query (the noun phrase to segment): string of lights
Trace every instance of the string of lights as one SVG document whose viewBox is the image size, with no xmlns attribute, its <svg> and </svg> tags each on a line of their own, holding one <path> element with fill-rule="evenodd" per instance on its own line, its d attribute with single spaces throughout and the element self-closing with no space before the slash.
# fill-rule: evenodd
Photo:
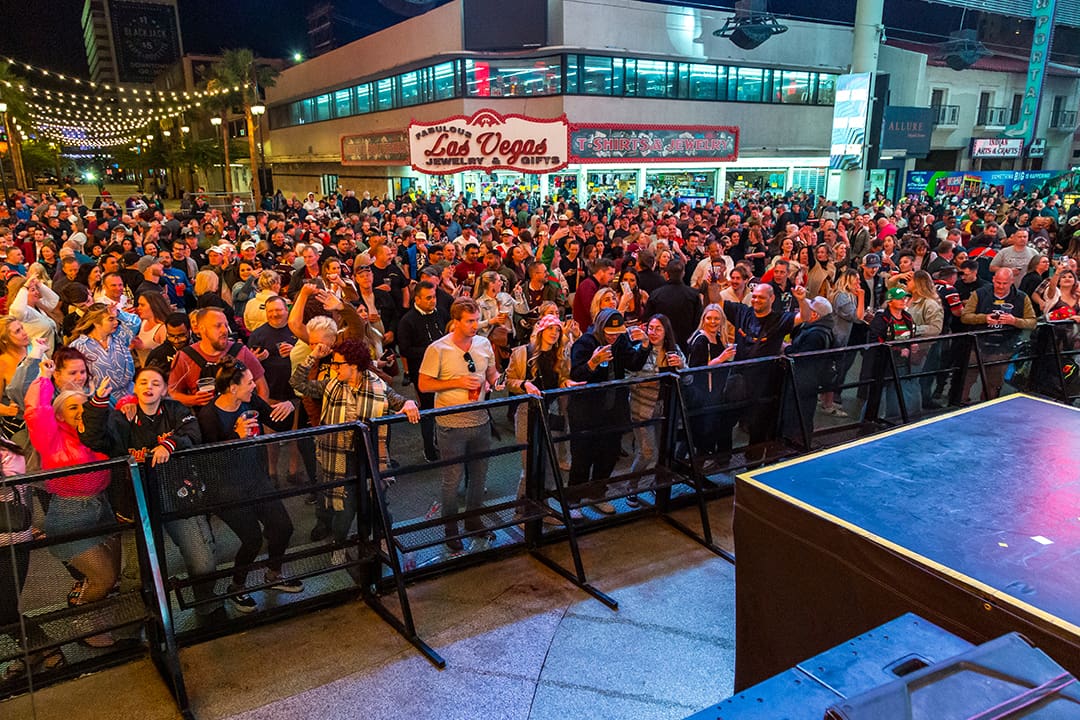
<svg viewBox="0 0 1080 720">
<path fill-rule="evenodd" d="M 119 93 L 134 98 L 170 98 L 174 99 L 207 98 L 230 92 L 239 91 L 242 86 L 238 85 L 207 90 L 179 91 L 128 87 L 106 83 L 98 83 L 42 68 L 5 56 L 0 56 L 0 62 L 4 62 L 13 67 L 37 74 L 44 77 L 63 82 L 71 82 L 79 86 Z M 86 94 L 66 93 L 76 96 L 80 99 L 93 100 L 98 98 Z"/>
</svg>

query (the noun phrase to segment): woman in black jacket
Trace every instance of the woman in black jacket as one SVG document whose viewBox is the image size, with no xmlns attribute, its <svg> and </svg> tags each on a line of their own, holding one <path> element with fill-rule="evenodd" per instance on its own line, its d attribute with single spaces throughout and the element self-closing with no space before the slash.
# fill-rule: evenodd
<svg viewBox="0 0 1080 720">
<path fill-rule="evenodd" d="M 234 559 L 234 572 L 228 589 L 233 606 L 241 612 L 253 612 L 258 605 L 244 591 L 249 566 L 258 556 L 265 535 L 268 546 L 268 561 L 264 581 L 271 589 L 293 593 L 303 591 L 302 582 L 281 577 L 283 558 L 293 531 L 293 525 L 282 500 L 274 499 L 224 509 L 216 512 L 237 536 L 242 544 Z M 219 367 L 215 380 L 216 399 L 201 408 L 197 417 L 205 443 L 242 439 L 258 435 L 261 426 L 280 427 L 281 420 L 267 402 L 256 394 L 253 376 L 242 362 L 227 356 Z M 218 470 L 223 483 L 219 490 L 223 502 L 245 499 L 255 500 L 275 491 L 269 475 L 266 445 L 235 447 L 222 455 Z"/>
<path fill-rule="evenodd" d="M 201 444 L 201 432 L 196 418 L 185 405 L 166 397 L 168 378 L 158 366 L 147 366 L 137 372 L 134 379 L 134 403 L 118 409 L 109 409 L 110 380 L 105 377 L 84 409 L 83 420 L 85 428 L 81 438 L 88 447 L 113 457 L 130 456 L 149 465 L 151 481 L 145 486 L 159 493 L 162 510 L 168 512 L 187 508 L 201 500 L 195 483 L 183 480 L 190 477 L 188 462 L 170 462 L 171 453 Z M 164 529 L 180 550 L 189 578 L 214 572 L 217 568 L 214 537 L 205 514 L 168 521 Z M 196 600 L 204 600 L 195 607 L 198 614 L 209 614 L 221 605 L 212 601 L 215 595 L 213 583 L 202 583 L 192 586 Z M 167 575 L 175 574 L 166 568 Z"/>
<path fill-rule="evenodd" d="M 568 486 L 608 480 L 617 464 L 621 447 L 621 438 L 630 420 L 629 394 L 627 387 L 615 387 L 597 391 L 573 393 L 568 400 L 568 416 L 571 435 L 570 445 L 571 463 Z M 628 331 L 622 314 L 610 307 L 598 312 L 592 327 L 571 347 L 570 377 L 572 381 L 594 384 L 625 378 L 628 371 L 640 370 L 649 356 L 650 348 L 644 342 L 644 333 L 638 325 Z M 591 502 L 592 509 L 604 514 L 613 514 L 616 510 L 608 501 Z M 581 518 L 580 511 L 573 510 L 570 515 L 575 519 Z M 604 431 L 613 426 L 615 431 Z"/>
</svg>

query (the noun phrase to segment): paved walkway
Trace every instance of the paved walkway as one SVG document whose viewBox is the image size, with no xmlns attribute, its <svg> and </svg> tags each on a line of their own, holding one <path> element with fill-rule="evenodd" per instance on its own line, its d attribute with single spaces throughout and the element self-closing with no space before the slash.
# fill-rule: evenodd
<svg viewBox="0 0 1080 720">
<path fill-rule="evenodd" d="M 731 694 L 734 669 L 734 567 L 658 520 L 647 519 L 582 538 L 583 557 L 593 583 L 620 601 L 620 611 L 613 612 L 524 555 L 421 582 L 410 590 L 420 633 L 447 659 L 447 670 L 437 671 L 362 604 L 353 603 L 183 650 L 182 659 L 194 709 L 199 720 L 304 718 L 545 720 L 559 718 L 678 720 Z M 148 660 L 42 690 L 32 701 L 26 696 L 0 705 L 0 715 L 6 719 L 154 720 L 177 717 L 174 704 Z M 720 543 L 730 549 L 730 500 L 712 502 L 711 515 Z M 696 511 L 682 510 L 679 516 L 693 523 Z"/>
</svg>

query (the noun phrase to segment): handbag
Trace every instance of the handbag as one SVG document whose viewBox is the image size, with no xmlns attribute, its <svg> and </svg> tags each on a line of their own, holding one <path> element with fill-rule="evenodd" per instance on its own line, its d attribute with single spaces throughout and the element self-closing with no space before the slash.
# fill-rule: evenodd
<svg viewBox="0 0 1080 720">
<path fill-rule="evenodd" d="M 0 489 L 0 534 L 10 534 L 22 532 L 28 530 L 31 525 L 31 512 L 29 506 L 24 502 L 18 488 L 3 485 Z"/>
</svg>

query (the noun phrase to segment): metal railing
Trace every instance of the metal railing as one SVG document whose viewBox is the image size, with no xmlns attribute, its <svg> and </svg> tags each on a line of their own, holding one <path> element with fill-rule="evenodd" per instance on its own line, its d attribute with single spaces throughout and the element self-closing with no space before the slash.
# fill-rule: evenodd
<svg viewBox="0 0 1080 720">
<path fill-rule="evenodd" d="M 983 127 L 1003 127 L 1007 125 L 1010 109 L 1005 107 L 985 106 L 978 107 L 976 125 Z"/>
<path fill-rule="evenodd" d="M 933 124 L 937 126 L 954 126 L 958 125 L 960 107 L 957 105 L 936 105 L 931 108 L 934 112 L 934 117 Z"/>
<path fill-rule="evenodd" d="M 1077 112 L 1073 110 L 1059 110 L 1052 113 L 1050 119 L 1050 127 L 1054 129 L 1069 131 L 1076 129 L 1077 125 Z"/>
<path fill-rule="evenodd" d="M 421 639 L 411 612 L 406 584 L 465 565 L 523 550 L 581 589 L 615 608 L 617 600 L 589 584 L 577 542 L 581 534 L 649 515 L 662 518 L 698 542 L 735 562 L 713 543 L 705 499 L 731 492 L 731 472 L 816 450 L 1010 392 L 1028 391 L 1071 403 L 1080 400 L 1080 326 L 1068 320 L 1023 332 L 995 329 L 752 360 L 510 398 L 423 412 L 422 417 L 448 427 L 463 413 L 480 414 L 481 426 L 466 443 L 451 431 L 438 462 L 424 462 L 419 451 L 424 424 L 411 424 L 398 414 L 360 423 L 287 432 L 177 452 L 164 466 L 149 469 L 121 460 L 7 479 L 0 492 L 38 487 L 52 479 L 110 473 L 114 487 L 134 487 L 137 509 L 133 522 L 105 518 L 101 527 L 56 529 L 43 539 L 23 529 L 0 537 L 0 562 L 18 582 L 23 605 L 0 626 L 0 665 L 25 662 L 28 676 L 0 686 L 1 697 L 150 653 L 185 714 L 190 713 L 176 648 L 359 596 L 439 668 L 446 662 Z M 71 582 L 56 546 L 118 535 L 125 561 L 118 592 L 84 604 L 65 602 Z M 671 509 L 689 506 L 700 510 L 701 530 L 690 529 L 671 516 Z M 488 437 L 502 424 L 483 419 L 509 412 L 516 428 L 510 436 Z M 34 489 L 34 525 L 54 497 Z M 111 632 L 119 642 L 94 649 L 78 643 Z M 570 548 L 566 567 L 543 551 L 554 544 Z M 817 411 L 821 397 L 830 397 L 847 417 Z M 40 661 L 61 649 L 67 663 L 53 668 Z M 384 595 L 398 596 L 400 615 L 383 605 Z M 2 509 L 6 528 L 18 527 Z M 5 596 L 3 608 L 18 605 Z"/>
</svg>

